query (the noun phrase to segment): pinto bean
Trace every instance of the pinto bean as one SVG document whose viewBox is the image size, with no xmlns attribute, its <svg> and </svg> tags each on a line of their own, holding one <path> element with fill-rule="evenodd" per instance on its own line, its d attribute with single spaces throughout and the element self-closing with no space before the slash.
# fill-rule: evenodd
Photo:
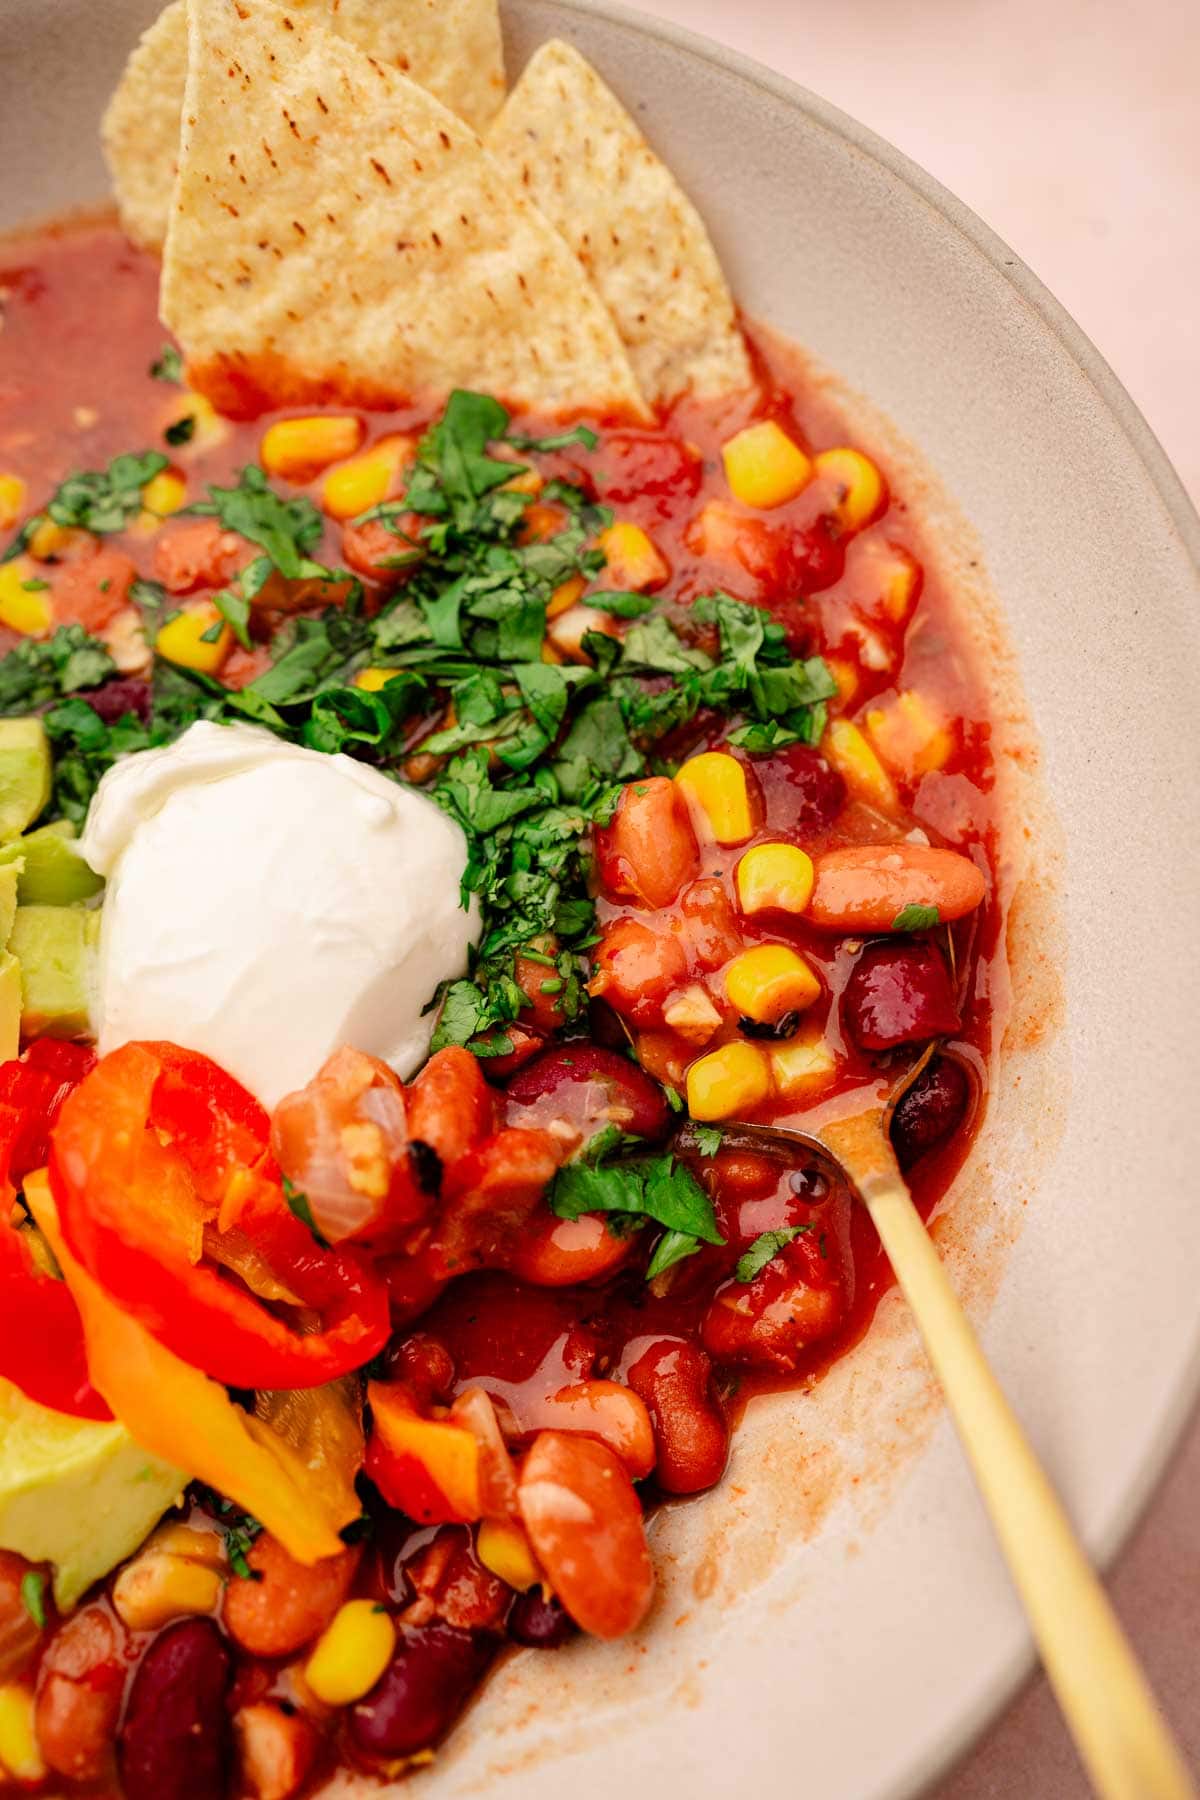
<svg viewBox="0 0 1200 1800">
<path fill-rule="evenodd" d="M 626 785 L 610 825 L 595 831 L 598 870 L 602 884 L 610 898 L 636 900 L 656 910 L 673 903 L 681 888 L 699 872 L 699 851 L 685 800 L 674 782 L 666 777 L 651 777 Z"/>
<path fill-rule="evenodd" d="M 401 1627 L 393 1659 L 375 1687 L 350 1710 L 349 1732 L 357 1748 L 369 1756 L 385 1760 L 412 1755 L 435 1744 L 454 1724 L 493 1659 L 499 1640 L 493 1632 L 457 1627 L 436 1619 L 422 1625 Z"/>
<path fill-rule="evenodd" d="M 607 1444 L 616 1453 L 634 1481 L 647 1476 L 655 1466 L 655 1438 L 647 1408 L 640 1395 L 618 1382 L 604 1379 L 588 1379 L 562 1388 L 534 1403 L 520 1406 L 521 1421 L 527 1428 L 538 1427 L 589 1434 Z"/>
<path fill-rule="evenodd" d="M 810 923 L 826 929 L 851 932 L 891 931 L 897 916 L 909 905 L 936 906 L 941 922 L 953 921 L 972 911 L 982 900 L 987 889 L 983 874 L 969 858 L 955 851 L 909 843 L 854 846 L 827 852 L 815 859 L 814 889 L 807 916 Z"/>
<path fill-rule="evenodd" d="M 56 1632 L 43 1657 L 35 1705 L 35 1730 L 44 1760 L 54 1772 L 74 1781 L 99 1782 L 110 1767 L 126 1672 L 123 1654 L 125 1635 L 117 1620 L 102 1605 L 90 1605 L 73 1614 Z"/>
<path fill-rule="evenodd" d="M 660 1023 L 664 1003 L 686 976 L 687 957 L 678 937 L 654 931 L 634 918 L 619 919 L 606 929 L 595 956 L 595 974 L 588 990 L 594 995 L 603 997 L 614 1010 L 638 1024 Z"/>
<path fill-rule="evenodd" d="M 351 1549 L 308 1566 L 295 1561 L 275 1538 L 264 1532 L 256 1540 L 246 1556 L 253 1577 L 233 1579 L 226 1591 L 224 1621 L 228 1633 L 241 1648 L 256 1656 L 279 1657 L 293 1654 L 314 1639 L 328 1624 L 347 1595 L 359 1558 L 359 1550 Z"/>
<path fill-rule="evenodd" d="M 557 1218 L 546 1210 L 544 1216 L 535 1215 L 509 1257 L 509 1269 L 521 1280 L 537 1286 L 563 1287 L 596 1281 L 608 1275 L 628 1259 L 636 1244 L 632 1234 L 621 1238 L 609 1230 L 602 1215 L 586 1214 L 572 1221 Z"/>
<path fill-rule="evenodd" d="M 625 1373 L 630 1387 L 645 1402 L 653 1429 L 657 1453 L 656 1480 L 667 1493 L 682 1494 L 698 1492 L 717 1484 L 723 1474 L 728 1454 L 729 1433 L 725 1417 L 713 1391 L 711 1362 L 701 1349 L 681 1338 L 651 1340 Z"/>
<path fill-rule="evenodd" d="M 654 1592 L 654 1572 L 646 1542 L 642 1509 L 624 1465 L 609 1445 L 579 1434 L 552 1430 L 539 1433 L 524 1462 L 519 1483 L 520 1510 L 538 1560 L 566 1609 L 583 1629 L 601 1638 L 617 1638 L 634 1629 L 646 1615 Z"/>
<path fill-rule="evenodd" d="M 826 1265 L 811 1237 L 803 1237 L 790 1244 L 748 1284 L 730 1280 L 718 1290 L 702 1322 L 703 1345 L 717 1364 L 794 1371 L 807 1348 L 833 1334 L 844 1318 L 845 1296 L 834 1265 Z"/>
<path fill-rule="evenodd" d="M 137 1669 L 121 1733 L 119 1759 L 125 1800 L 224 1800 L 231 1737 L 225 1701 L 230 1675 L 231 1656 L 214 1621 L 207 1619 L 189 1619 L 170 1626 L 156 1638 Z"/>
</svg>

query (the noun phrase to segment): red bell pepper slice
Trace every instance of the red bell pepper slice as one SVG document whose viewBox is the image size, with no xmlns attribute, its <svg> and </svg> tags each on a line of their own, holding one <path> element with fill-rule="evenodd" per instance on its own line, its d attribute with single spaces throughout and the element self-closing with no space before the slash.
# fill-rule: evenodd
<svg viewBox="0 0 1200 1800">
<path fill-rule="evenodd" d="M 78 1261 L 108 1293 L 175 1355 L 227 1385 L 269 1389 L 314 1387 L 358 1368 L 382 1348 L 389 1334 L 387 1288 L 380 1275 L 354 1250 L 325 1247 L 290 1209 L 268 1146 L 270 1121 L 258 1102 L 208 1058 L 167 1043 L 133 1043 L 105 1056 L 67 1100 L 51 1138 L 50 1177 L 66 1243 Z M 282 1290 L 311 1316 L 298 1329 L 226 1271 L 239 1268 L 238 1245 L 248 1244 L 271 1277 L 269 1298 L 277 1305 Z M 240 1266 L 253 1281 L 250 1265 L 242 1257 Z"/>
<path fill-rule="evenodd" d="M 25 1175 L 44 1162 L 49 1132 L 64 1099 L 81 1076 L 95 1063 L 94 1054 L 83 1046 L 42 1039 L 31 1046 L 24 1059 L 0 1063 L 0 1375 L 14 1383 L 27 1397 L 56 1411 L 99 1421 L 110 1420 L 112 1412 L 90 1383 L 82 1326 L 75 1301 L 66 1285 L 39 1268 L 32 1253 L 30 1235 L 14 1227 L 11 1218 L 16 1188 Z"/>
</svg>

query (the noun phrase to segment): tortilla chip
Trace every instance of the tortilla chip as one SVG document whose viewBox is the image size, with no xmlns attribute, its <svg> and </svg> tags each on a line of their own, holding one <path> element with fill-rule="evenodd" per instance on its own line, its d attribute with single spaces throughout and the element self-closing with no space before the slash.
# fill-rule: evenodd
<svg viewBox="0 0 1200 1800">
<path fill-rule="evenodd" d="M 612 321 L 565 242 L 483 149 L 474 133 L 420 86 L 269 0 L 190 0 L 191 41 L 179 169 L 164 253 L 160 311 L 189 358 L 189 379 L 227 411 L 332 398 L 365 404 L 440 398 L 459 385 L 482 388 L 520 408 L 646 417 L 647 411 Z"/>
<path fill-rule="evenodd" d="M 293 11 L 321 23 L 379 61 L 395 67 L 426 88 L 477 131 L 482 133 L 504 103 L 505 79 L 497 0 L 293 0 Z M 161 249 L 176 170 L 182 103 L 187 63 L 186 0 L 172 0 L 135 48 L 103 119 L 102 136 L 123 226 L 134 241 L 149 249 Z"/>
<path fill-rule="evenodd" d="M 643 392 L 654 405 L 668 402 L 689 390 L 702 397 L 734 392 L 753 385 L 752 371 L 729 289 L 701 217 L 615 96 L 581 55 L 564 42 L 551 41 L 537 50 L 485 138 L 489 149 L 564 236 L 579 257 L 614 318 Z"/>
</svg>

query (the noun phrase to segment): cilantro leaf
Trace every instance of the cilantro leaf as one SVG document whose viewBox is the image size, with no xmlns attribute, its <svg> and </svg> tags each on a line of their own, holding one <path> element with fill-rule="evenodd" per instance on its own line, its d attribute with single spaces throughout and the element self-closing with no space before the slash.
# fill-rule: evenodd
<svg viewBox="0 0 1200 1800">
<path fill-rule="evenodd" d="M 714 1157 L 720 1148 L 723 1140 L 723 1132 L 717 1127 L 702 1125 L 695 1125 L 692 1134 L 700 1155 L 706 1159 Z"/>
<path fill-rule="evenodd" d="M 106 646 L 99 639 L 89 636 L 79 624 L 60 627 L 48 640 L 24 639 L 0 660 L 0 714 L 11 715 L 31 710 L 59 698 L 100 684 L 117 672 Z"/>
<path fill-rule="evenodd" d="M 812 1229 L 810 1223 L 768 1231 L 760 1234 L 738 1260 L 735 1270 L 735 1279 L 740 1283 L 750 1283 L 773 1260 L 784 1247 L 798 1236 Z"/>
<path fill-rule="evenodd" d="M 309 1200 L 306 1194 L 292 1183 L 286 1175 L 281 1179 L 284 1198 L 289 1210 L 297 1220 L 307 1228 L 318 1246 L 322 1248 L 328 1248 L 326 1241 L 320 1234 L 314 1220 Z"/>
<path fill-rule="evenodd" d="M 592 1166 L 582 1162 L 569 1163 L 557 1173 L 548 1195 L 551 1210 L 560 1218 L 573 1219 L 589 1212 L 615 1213 L 651 1219 L 673 1231 L 716 1245 L 725 1242 L 718 1229 L 711 1201 L 690 1172 L 670 1155 L 647 1158 L 636 1158 Z"/>
<path fill-rule="evenodd" d="M 249 650 L 251 645 L 248 629 L 250 607 L 248 598 L 229 589 L 212 595 L 213 604 L 231 628 L 238 642 L 244 649 Z"/>
<path fill-rule="evenodd" d="M 515 448 L 542 453 L 547 453 L 567 449 L 578 445 L 590 451 L 597 447 L 599 440 L 597 433 L 589 427 L 578 425 L 572 429 L 556 434 L 539 438 L 510 433 L 508 440 Z"/>
<path fill-rule="evenodd" d="M 699 1239 L 691 1234 L 670 1229 L 659 1239 L 646 1270 L 646 1281 L 650 1282 L 677 1264 L 698 1252 L 701 1247 Z"/>
<path fill-rule="evenodd" d="M 25 1611 L 39 1630 L 44 1629 L 47 1621 L 45 1602 L 45 1593 L 48 1577 L 42 1569 L 30 1568 L 22 1577 L 20 1584 L 20 1595 Z"/>
<path fill-rule="evenodd" d="M 183 361 L 179 351 L 173 344 L 165 343 L 157 359 L 150 365 L 149 374 L 153 379 L 174 384 L 182 384 L 184 377 Z"/>
<path fill-rule="evenodd" d="M 900 910 L 892 922 L 892 930 L 902 932 L 913 932 L 932 928 L 940 923 L 940 911 L 936 905 L 928 904 L 910 903 Z"/>
<path fill-rule="evenodd" d="M 322 566 L 309 564 L 307 555 L 320 539 L 323 528 L 322 516 L 311 500 L 301 495 L 286 499 L 272 490 L 263 471 L 253 464 L 243 467 L 237 487 L 223 488 L 210 483 L 208 490 L 209 499 L 186 509 L 189 513 L 217 517 L 222 527 L 260 546 L 278 571 L 287 579 L 298 579 L 310 574 L 328 574 Z"/>
<path fill-rule="evenodd" d="M 99 534 L 115 533 L 126 528 L 141 510 L 141 489 L 156 474 L 168 466 L 168 459 L 156 450 L 117 456 L 104 470 L 79 472 L 68 476 L 45 506 L 45 516 L 64 528 L 80 528 Z"/>
</svg>

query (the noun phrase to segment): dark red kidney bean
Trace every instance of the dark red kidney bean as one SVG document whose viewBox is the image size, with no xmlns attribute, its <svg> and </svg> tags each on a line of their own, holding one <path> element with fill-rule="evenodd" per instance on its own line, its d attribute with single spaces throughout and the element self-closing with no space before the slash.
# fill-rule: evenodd
<svg viewBox="0 0 1200 1800">
<path fill-rule="evenodd" d="M 930 1063 L 897 1104 L 891 1124 L 892 1140 L 900 1166 L 906 1170 L 921 1156 L 945 1140 L 955 1131 L 965 1115 L 969 1097 L 969 1083 L 962 1065 L 952 1058 L 940 1057 Z"/>
<path fill-rule="evenodd" d="M 546 1595 L 539 1586 L 515 1596 L 508 1614 L 507 1631 L 510 1638 L 523 1646 L 542 1649 L 557 1649 L 578 1635 L 579 1629 L 555 1595 Z"/>
<path fill-rule="evenodd" d="M 843 1018 L 859 1047 L 874 1052 L 951 1033 L 959 1029 L 960 1019 L 946 964 L 938 950 L 931 944 L 883 945 L 870 946 L 860 955 L 842 997 Z"/>
<path fill-rule="evenodd" d="M 764 793 L 767 830 L 791 838 L 802 838 L 827 831 L 846 803 L 846 787 L 842 777 L 815 748 L 797 743 L 754 763 Z"/>
<path fill-rule="evenodd" d="M 113 723 L 128 713 L 133 713 L 144 723 L 149 720 L 151 705 L 151 692 L 149 682 L 136 678 L 112 680 L 98 688 L 83 692 L 76 697 L 83 700 L 107 723 Z"/>
<path fill-rule="evenodd" d="M 119 1742 L 119 1760 L 125 1800 L 224 1800 L 230 1761 L 230 1726 L 225 1704 L 231 1669 L 231 1655 L 215 1623 L 209 1619 L 189 1619 L 168 1627 L 152 1642 L 136 1673 Z"/>
<path fill-rule="evenodd" d="M 555 1048 L 516 1072 L 507 1083 L 506 1094 L 523 1107 L 539 1102 L 560 1103 L 563 1116 L 594 1131 L 607 1121 L 603 1118 L 587 1119 L 580 1107 L 588 1084 L 603 1089 L 605 1109 L 610 1103 L 623 1114 L 618 1122 L 624 1130 L 647 1139 L 664 1136 L 672 1117 L 660 1087 L 620 1053 L 589 1043 L 568 1043 Z"/>
<path fill-rule="evenodd" d="M 829 519 L 822 516 L 804 529 L 790 533 L 784 558 L 783 576 L 789 589 L 795 594 L 803 596 L 827 589 L 841 578 L 845 561 L 845 541 L 839 537 Z"/>
<path fill-rule="evenodd" d="M 499 1641 L 491 1631 L 454 1627 L 437 1618 L 424 1625 L 402 1627 L 393 1659 L 374 1688 L 350 1710 L 349 1728 L 356 1745 L 369 1756 L 387 1759 L 414 1754 L 435 1744 L 455 1722 L 492 1661 Z"/>
<path fill-rule="evenodd" d="M 729 1428 L 713 1389 L 711 1362 L 705 1353 L 684 1339 L 667 1337 L 647 1344 L 645 1350 L 626 1370 L 625 1378 L 631 1390 L 642 1399 L 649 1412 L 654 1433 L 656 1452 L 655 1476 L 659 1486 L 669 1493 L 690 1495 L 716 1485 L 723 1474 L 728 1456 Z"/>
</svg>

